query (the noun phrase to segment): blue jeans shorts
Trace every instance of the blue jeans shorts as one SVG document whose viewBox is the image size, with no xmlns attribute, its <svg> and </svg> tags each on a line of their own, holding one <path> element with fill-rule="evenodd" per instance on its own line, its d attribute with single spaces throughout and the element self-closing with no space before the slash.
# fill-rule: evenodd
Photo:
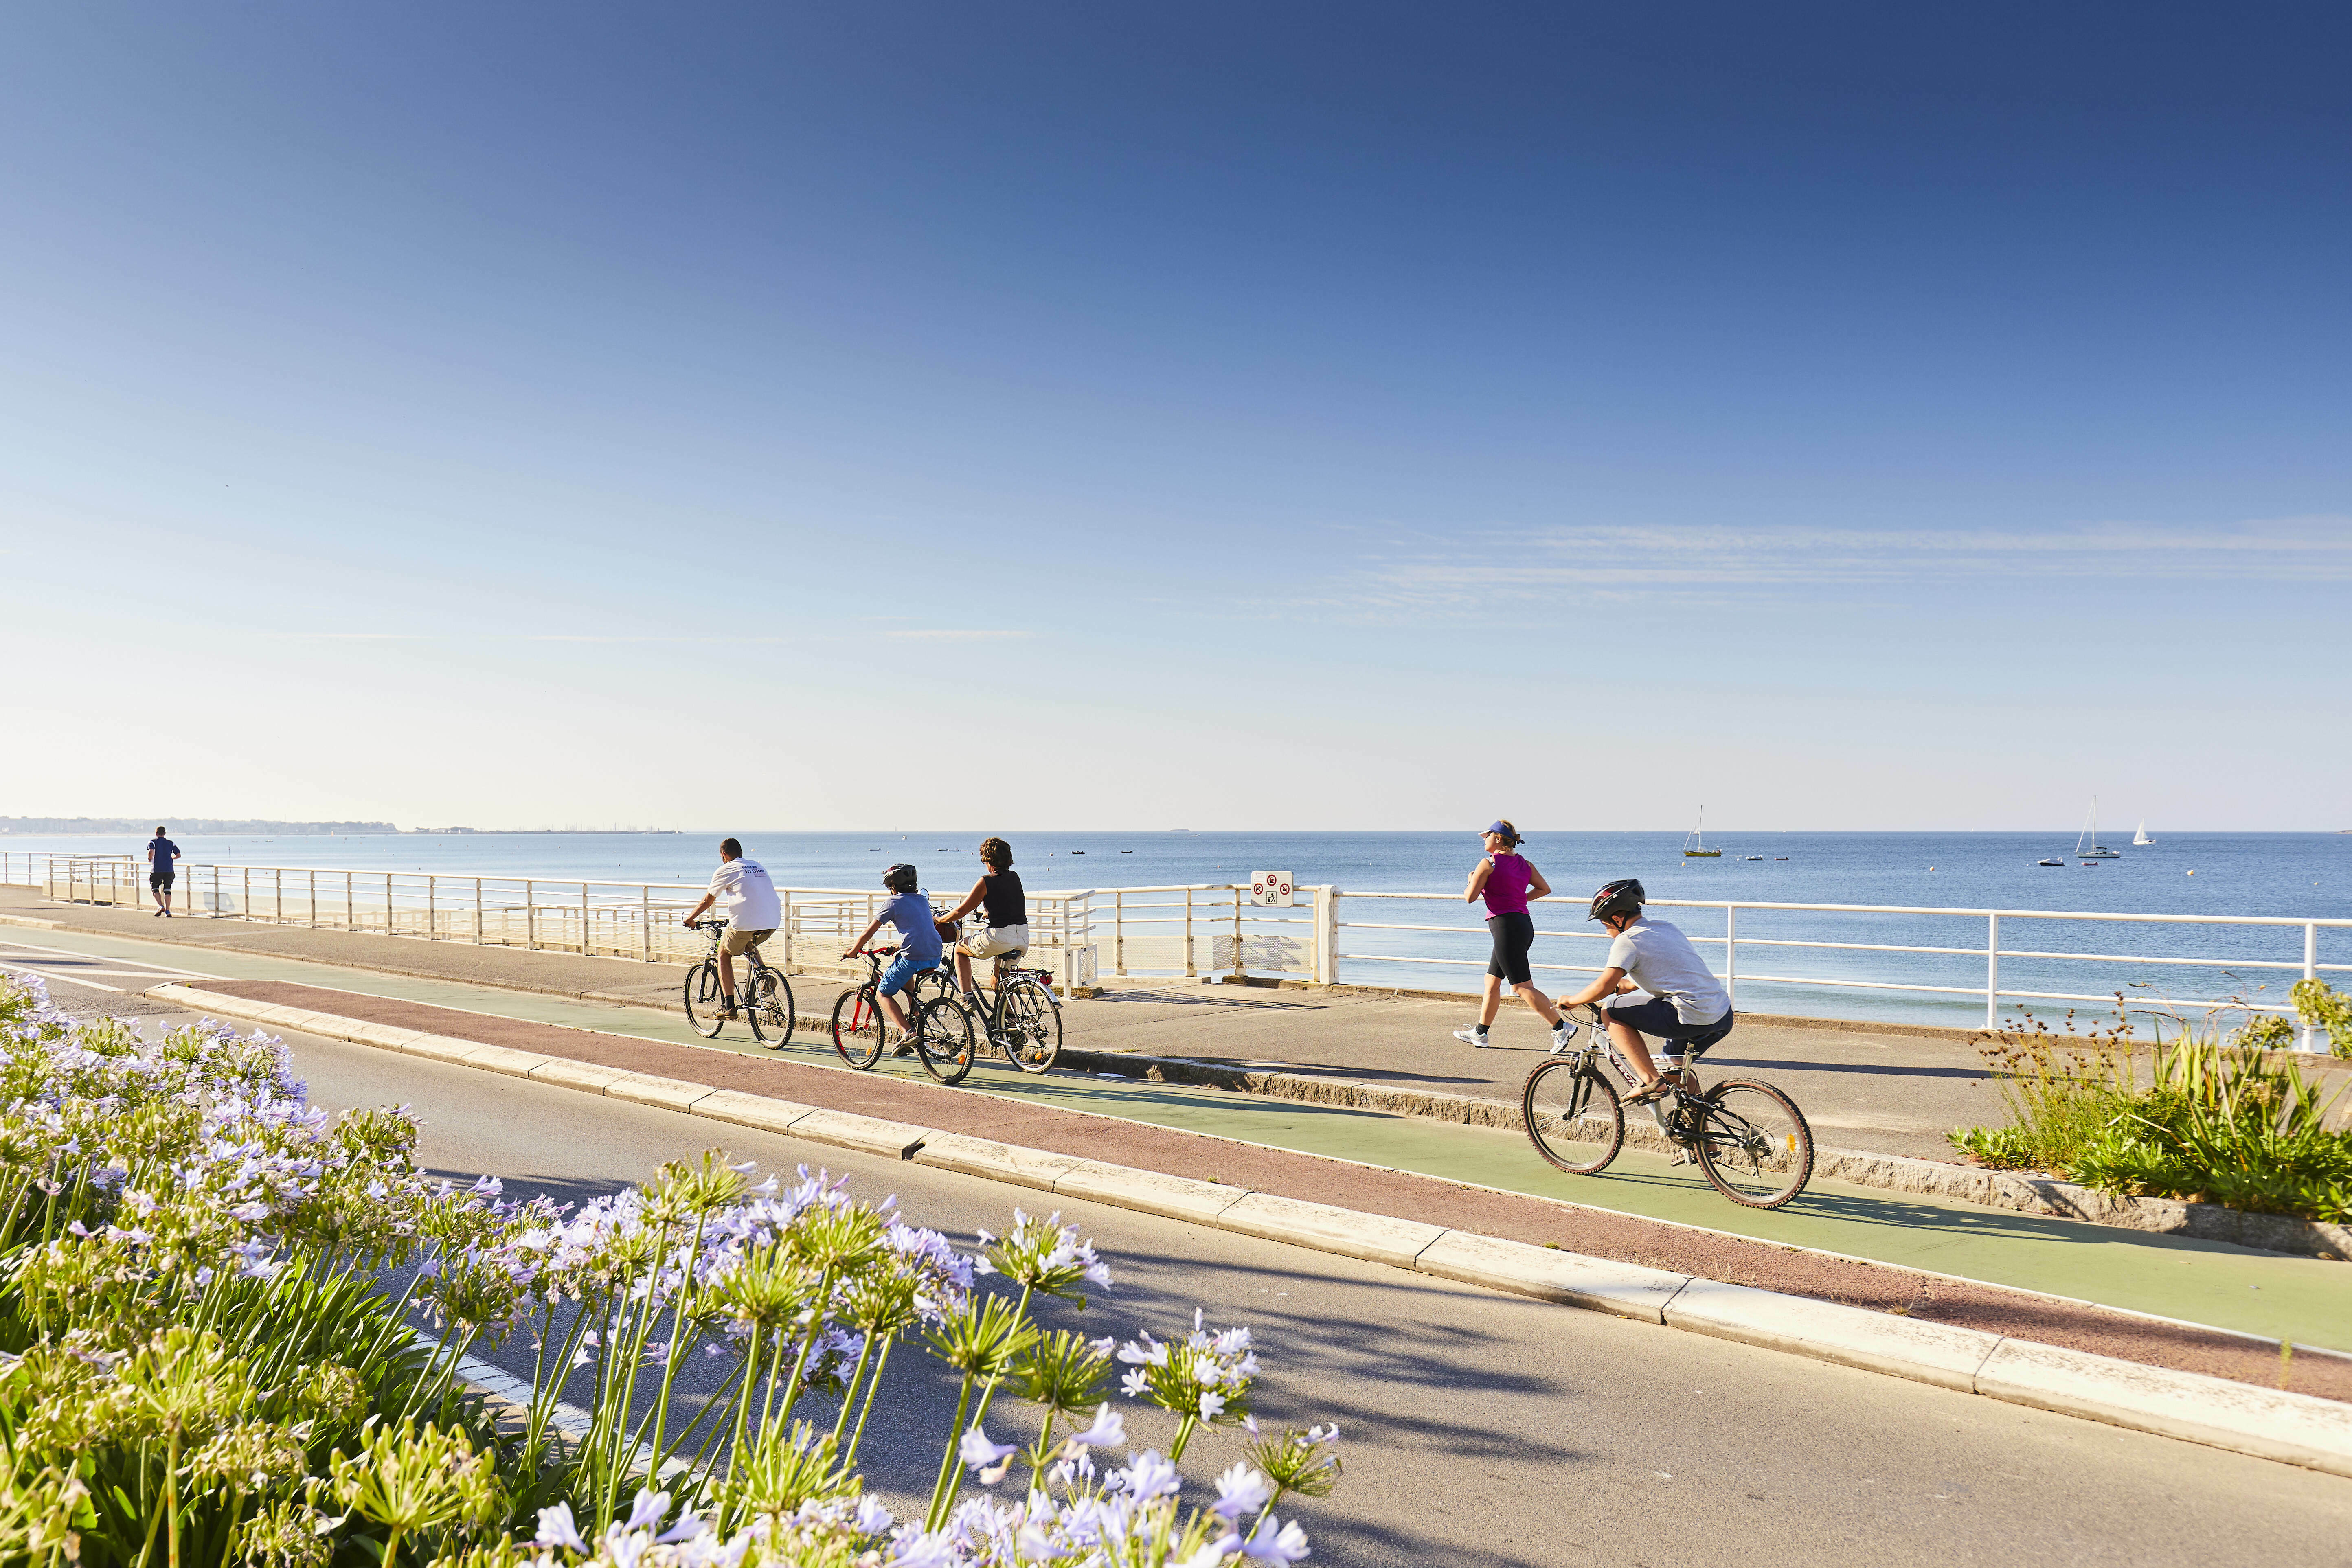
<svg viewBox="0 0 2352 1568">
<path fill-rule="evenodd" d="M 895 995 L 909 983 L 915 974 L 935 969 L 939 966 L 939 960 L 920 962 L 902 951 L 891 959 L 880 973 L 877 994 L 882 996 Z"/>
<path fill-rule="evenodd" d="M 1662 1056 L 1696 1060 L 1731 1032 L 1735 1015 L 1729 1010 L 1716 1020 L 1699 1024 L 1683 1023 L 1671 1002 L 1655 997 L 1638 1005 L 1603 1007 L 1610 1019 L 1625 1023 L 1643 1035 L 1663 1042 Z"/>
</svg>

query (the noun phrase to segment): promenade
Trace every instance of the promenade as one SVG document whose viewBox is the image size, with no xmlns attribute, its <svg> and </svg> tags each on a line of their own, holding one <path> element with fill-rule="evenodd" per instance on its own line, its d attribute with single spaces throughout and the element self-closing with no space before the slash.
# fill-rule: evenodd
<svg viewBox="0 0 2352 1568">
<path fill-rule="evenodd" d="M 778 1054 L 758 1048 L 740 1027 L 709 1043 L 688 1031 L 675 1000 L 680 972 L 621 961 L 209 920 L 158 921 L 125 910 L 47 903 L 28 889 L 0 891 L 6 963 L 99 987 L 132 1010 L 169 1011 L 138 994 L 173 978 L 285 1002 L 301 986 L 304 1008 L 370 1018 L 390 1006 L 435 1008 L 444 1034 L 520 1028 L 581 1036 L 578 1049 L 684 1048 L 707 1061 L 714 1046 L 796 1078 L 789 1099 L 850 1109 L 897 1083 L 937 1100 L 1025 1108 L 1084 1119 L 1091 1139 L 1145 1144 L 1150 1128 L 1219 1141 L 1229 1152 L 1209 1163 L 1241 1167 L 1244 1145 L 1341 1162 L 1341 1187 L 1378 1188 L 1381 1169 L 1440 1184 L 1473 1208 L 1478 1193 L 1517 1194 L 1579 1217 L 1560 1245 L 1642 1262 L 1678 1257 L 1726 1237 L 1739 1256 L 1689 1261 L 1695 1271 L 1786 1289 L 1787 1247 L 1818 1260 L 1860 1259 L 1900 1274 L 1822 1277 L 1811 1289 L 1833 1299 L 1934 1298 L 1937 1276 L 2091 1302 L 2242 1333 L 2352 1351 L 2352 1271 L 2344 1264 L 1879 1191 L 1822 1177 L 1789 1209 L 1760 1214 L 1727 1204 L 1693 1174 L 1634 1148 L 1601 1178 L 1570 1178 L 1541 1165 L 1517 1132 L 1073 1069 L 1032 1079 L 986 1058 L 961 1091 L 937 1090 L 910 1062 L 888 1058 L 873 1074 L 850 1074 L 814 1031 Z M 1142 989 L 1068 1004 L 1068 1047 L 1253 1065 L 1279 1061 L 1335 1076 L 1506 1095 L 1534 1054 L 1534 1021 L 1506 1018 L 1500 1047 L 1478 1053 L 1444 1037 L 1461 1009 L 1412 999 L 1194 985 Z M 1960 1114 L 1992 1089 L 1968 1075 L 1965 1041 L 1761 1027 L 1734 1037 L 1731 1058 L 1791 1087 L 1814 1112 L 1822 1143 L 1855 1142 L 1884 1103 L 1916 1124 L 1875 1127 L 1885 1144 L 1928 1152 L 1916 1104 L 1929 1092 Z M 822 1020 L 836 987 L 804 975 L 797 988 L 802 1016 Z M 1185 1169 L 1194 1178 L 1228 1176 L 1227 1170 Z M 1835 1095 L 1817 1110 L 1815 1084 Z"/>
</svg>

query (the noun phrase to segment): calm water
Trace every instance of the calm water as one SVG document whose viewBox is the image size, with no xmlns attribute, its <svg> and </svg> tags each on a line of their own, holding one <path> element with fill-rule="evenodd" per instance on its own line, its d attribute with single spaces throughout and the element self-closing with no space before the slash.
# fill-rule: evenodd
<svg viewBox="0 0 2352 1568">
<path fill-rule="evenodd" d="M 2123 849 L 2123 858 L 2084 868 L 2072 857 L 2073 831 L 2041 834 L 1842 834 L 1727 832 L 1709 837 L 1722 859 L 1685 860 L 1676 833 L 1531 833 L 1525 851 L 1560 891 L 1581 894 L 1614 876 L 1642 877 L 1654 899 L 2352 919 L 2352 834 L 2162 834 L 2155 846 Z M 1265 868 L 1347 889 L 1457 892 L 1480 851 L 1475 834 L 1042 833 L 1007 834 L 1027 884 L 1035 890 L 1232 881 Z M 1983 1001 L 1856 990 L 1803 982 L 1864 978 L 1918 985 L 1984 984 L 1982 918 L 1843 915 L 1742 910 L 1738 916 L 1740 1005 L 1753 1010 L 1967 1024 L 1982 1020 Z M 715 859 L 715 837 L 701 835 L 485 834 L 216 838 L 181 835 L 176 839 L 195 861 L 699 883 Z M 2098 994 L 2137 986 L 2138 995 L 2274 997 L 2296 977 L 2290 972 L 2189 966 L 2168 958 L 2301 962 L 2301 929 L 2145 926 L 2036 920 L 2004 922 L 2003 949 L 2124 954 L 2154 962 L 2090 965 L 2009 956 L 2000 961 L 2004 987 Z M 960 892 L 977 874 L 978 831 L 892 834 L 740 833 L 750 854 L 791 886 L 866 889 L 890 860 L 913 861 L 934 893 Z M 1483 932 L 1342 932 L 1342 952 L 1484 958 Z M 1538 963 L 1591 964 L 1600 949 L 1566 933 L 1592 931 L 1565 909 L 1541 918 Z M 1475 969 L 1349 963 L 1343 978 L 1456 988 L 1475 984 Z M 1342 905 L 1342 917 L 1475 928 L 1475 914 L 1457 904 Z M 67 838 L 0 837 L 0 850 L 140 853 L 144 837 Z M 1768 945 L 1776 940 L 1979 949 L 1975 955 L 1840 952 Z M 1661 910 L 1696 937 L 1722 935 L 1721 911 Z M 2321 962 L 2352 964 L 2352 931 L 2321 931 Z M 1542 979 L 1558 989 L 1573 977 L 1555 971 Z M 2063 857 L 2062 868 L 2037 867 L 2042 856 Z"/>
</svg>

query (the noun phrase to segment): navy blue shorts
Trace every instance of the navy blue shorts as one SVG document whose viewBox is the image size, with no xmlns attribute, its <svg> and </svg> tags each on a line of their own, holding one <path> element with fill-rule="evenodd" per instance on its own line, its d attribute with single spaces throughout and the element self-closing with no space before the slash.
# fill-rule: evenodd
<svg viewBox="0 0 2352 1568">
<path fill-rule="evenodd" d="M 1671 1002 L 1655 997 L 1638 1005 L 1603 1005 L 1612 1020 L 1622 1021 L 1642 1034 L 1667 1043 L 1663 1054 L 1696 1059 L 1730 1033 L 1736 1015 L 1730 1010 L 1716 1020 L 1699 1024 L 1683 1023 Z"/>
</svg>

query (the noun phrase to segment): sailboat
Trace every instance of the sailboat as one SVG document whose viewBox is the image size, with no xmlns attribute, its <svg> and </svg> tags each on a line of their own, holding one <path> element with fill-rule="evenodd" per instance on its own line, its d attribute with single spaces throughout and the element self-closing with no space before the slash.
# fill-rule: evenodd
<svg viewBox="0 0 2352 1568">
<path fill-rule="evenodd" d="M 2097 860 L 2122 858 L 2119 850 L 2100 846 L 2097 840 L 2095 822 L 2097 799 L 2095 794 L 2091 799 L 2089 815 L 2085 828 L 2078 837 L 2076 857 L 2086 862 Z"/>
<path fill-rule="evenodd" d="M 2147 835 L 2145 819 L 2141 819 L 2131 842 L 2134 847 L 2144 847 L 2152 845 L 2157 841 Z"/>
<path fill-rule="evenodd" d="M 1705 847 L 1703 841 L 1703 828 L 1704 810 L 1703 805 L 1699 811 L 1698 825 L 1686 839 L 1683 853 L 1687 858 L 1721 858 L 1723 852 L 1719 849 L 1709 849 Z"/>
</svg>

